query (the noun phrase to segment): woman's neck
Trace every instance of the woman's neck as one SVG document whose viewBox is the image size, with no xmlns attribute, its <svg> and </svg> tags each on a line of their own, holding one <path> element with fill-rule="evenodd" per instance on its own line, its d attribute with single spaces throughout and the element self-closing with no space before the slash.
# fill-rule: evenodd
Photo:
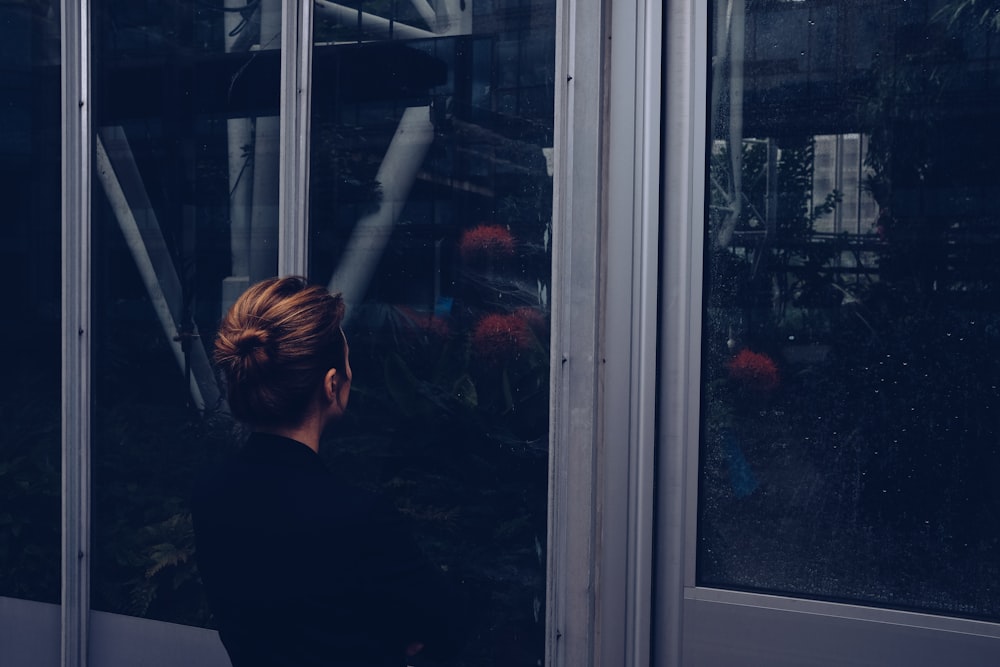
<svg viewBox="0 0 1000 667">
<path fill-rule="evenodd" d="M 284 427 L 271 426 L 254 428 L 255 431 L 276 435 L 301 442 L 309 447 L 318 454 L 320 438 L 325 426 L 325 421 L 314 410 L 301 422 L 295 425 Z"/>
</svg>

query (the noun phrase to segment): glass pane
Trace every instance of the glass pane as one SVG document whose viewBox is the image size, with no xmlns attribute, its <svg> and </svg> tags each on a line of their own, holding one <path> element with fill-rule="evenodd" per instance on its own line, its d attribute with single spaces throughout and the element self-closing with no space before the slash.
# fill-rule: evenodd
<svg viewBox="0 0 1000 667">
<path fill-rule="evenodd" d="M 4 216 L 0 231 L 0 276 L 6 289 L 4 325 L 0 329 L 0 348 L 6 351 L 0 398 L 0 595 L 57 603 L 60 595 L 61 530 L 60 367 L 61 260 L 60 255 L 60 152 L 61 132 L 59 3 L 54 0 L 31 3 L 0 3 L 0 180 L 3 184 Z"/>
<path fill-rule="evenodd" d="M 1000 600 L 989 583 L 1000 577 L 1000 446 L 1000 263 L 1000 221 L 996 212 L 1000 167 L 997 132 L 1000 22 L 993 2 L 771 0 L 767 2 L 714 2 L 713 56 L 704 353 L 698 583 L 703 585 L 781 593 L 1000 620 Z"/>
<path fill-rule="evenodd" d="M 235 428 L 220 410 L 220 394 L 207 354 L 221 313 L 250 283 L 276 273 L 280 0 L 193 2 L 102 0 L 95 3 L 94 35 L 97 143 L 95 191 L 94 348 L 93 538 L 92 601 L 96 609 L 193 624 L 210 622 L 193 558 L 193 539 L 188 502 L 196 472 L 235 447 Z"/>
<path fill-rule="evenodd" d="M 430 14 L 421 2 L 365 3 L 349 12 L 327 2 L 317 2 L 311 157 L 311 278 L 347 296 L 354 392 L 347 420 L 337 425 L 324 449 L 324 456 L 363 485 L 390 498 L 410 518 L 428 556 L 460 581 L 472 605 L 470 640 L 455 665 L 535 665 L 544 662 L 545 559 L 547 491 L 548 353 L 552 180 L 547 168 L 553 125 L 555 2 L 548 0 L 498 2 L 435 2 Z"/>
</svg>

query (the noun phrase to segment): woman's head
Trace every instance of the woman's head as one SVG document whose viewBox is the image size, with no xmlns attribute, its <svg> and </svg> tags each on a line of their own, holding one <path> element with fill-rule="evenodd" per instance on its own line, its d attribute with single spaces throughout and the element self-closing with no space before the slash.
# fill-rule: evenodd
<svg viewBox="0 0 1000 667">
<path fill-rule="evenodd" d="M 235 417 L 254 426 L 287 426 L 300 422 L 321 392 L 330 370 L 335 384 L 333 396 L 345 408 L 350 375 L 346 340 L 341 328 L 345 310 L 343 299 L 320 286 L 310 285 L 301 277 L 271 278 L 251 286 L 234 304 L 223 319 L 216 338 L 214 359 L 226 380 L 230 409 Z"/>
</svg>

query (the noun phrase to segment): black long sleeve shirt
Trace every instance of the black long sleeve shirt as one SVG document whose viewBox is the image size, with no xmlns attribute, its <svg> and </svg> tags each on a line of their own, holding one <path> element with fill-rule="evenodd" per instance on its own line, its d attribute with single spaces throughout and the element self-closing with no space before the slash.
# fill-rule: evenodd
<svg viewBox="0 0 1000 667">
<path fill-rule="evenodd" d="M 373 495 L 337 482 L 317 453 L 302 443 L 273 435 L 254 433 L 234 461 L 206 476 L 196 487 L 193 511 L 198 565 L 223 643 L 235 667 L 318 666 L 398 667 L 405 664 L 405 648 L 412 643 L 422 643 L 431 654 L 446 655 L 456 647 L 458 610 L 445 578 L 424 558 L 393 508 Z"/>
</svg>

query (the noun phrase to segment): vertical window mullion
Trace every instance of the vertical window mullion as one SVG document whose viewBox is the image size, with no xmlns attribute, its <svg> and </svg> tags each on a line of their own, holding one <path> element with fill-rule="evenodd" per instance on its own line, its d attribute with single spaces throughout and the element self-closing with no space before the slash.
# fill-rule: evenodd
<svg viewBox="0 0 1000 667">
<path fill-rule="evenodd" d="M 278 275 L 296 274 L 306 276 L 308 269 L 309 148 L 311 98 L 313 3 L 296 0 L 283 0 L 281 57 L 282 67 L 280 119 L 279 182 L 279 224 Z"/>
<path fill-rule="evenodd" d="M 602 183 L 599 165 L 604 153 L 601 134 L 606 120 L 601 73 L 606 63 L 604 42 L 603 3 L 557 3 L 553 187 L 552 303 L 550 420 L 549 545 L 547 572 L 547 665 L 554 667 L 596 664 L 600 641 L 595 631 L 598 621 L 594 584 L 598 567 L 596 530 L 600 508 L 597 490 L 599 478 L 598 453 L 600 448 L 602 377 L 599 314 L 602 304 Z"/>
<path fill-rule="evenodd" d="M 91 200 L 92 130 L 90 84 L 90 0 L 63 0 L 62 5 L 62 160 L 62 378 L 61 382 L 62 494 L 62 572 L 61 615 L 62 631 L 61 664 L 65 667 L 86 666 L 89 607 L 90 520 L 90 388 Z"/>
<path fill-rule="evenodd" d="M 656 667 L 680 667 L 682 655 L 684 587 L 694 585 L 694 558 L 697 498 L 701 307 L 701 290 L 705 171 L 703 142 L 707 132 L 703 101 L 707 100 L 708 22 L 706 3 L 693 3 L 688 0 L 669 0 L 663 7 L 663 96 L 661 237 L 659 395 L 657 450 L 656 588 L 654 592 L 653 663 Z"/>
</svg>

